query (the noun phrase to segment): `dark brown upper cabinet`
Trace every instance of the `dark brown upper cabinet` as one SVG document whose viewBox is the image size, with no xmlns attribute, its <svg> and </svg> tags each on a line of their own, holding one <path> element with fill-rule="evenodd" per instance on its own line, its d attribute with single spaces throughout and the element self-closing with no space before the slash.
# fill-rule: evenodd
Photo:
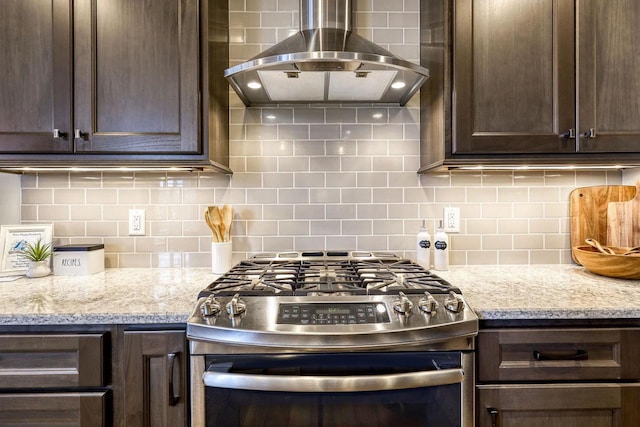
<svg viewBox="0 0 640 427">
<path fill-rule="evenodd" d="M 203 166 L 228 173 L 228 89 L 222 73 L 228 62 L 228 6 L 215 1 L 181 0 L 49 0 L 12 0 L 0 2 L 0 53 L 4 59 L 0 67 L 4 77 L 0 83 L 0 165 L 130 165 Z"/>
<path fill-rule="evenodd" d="M 443 166 L 545 164 L 611 164 L 640 161 L 640 73 L 640 47 L 634 41 L 640 39 L 640 3 L 633 0 L 621 0 L 613 3 L 590 0 L 533 0 L 525 2 L 502 0 L 421 0 L 421 63 L 432 71 L 432 77 L 421 91 L 421 172 Z"/>
<path fill-rule="evenodd" d="M 68 135 L 72 128 L 72 94 L 73 86 L 71 8 L 71 1 L 59 1 L 13 0 L 0 2 L 0 76 L 0 149 L 1 153 L 24 152 L 71 152 L 73 148 L 72 140 Z"/>
</svg>

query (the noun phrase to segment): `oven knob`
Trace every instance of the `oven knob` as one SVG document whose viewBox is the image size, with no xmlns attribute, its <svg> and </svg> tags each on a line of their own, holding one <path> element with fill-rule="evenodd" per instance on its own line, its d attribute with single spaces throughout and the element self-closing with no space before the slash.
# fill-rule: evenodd
<svg viewBox="0 0 640 427">
<path fill-rule="evenodd" d="M 434 298 L 429 292 L 424 292 L 425 296 L 419 300 L 419 307 L 423 312 L 433 314 L 437 311 L 438 305 L 437 301 Z"/>
<path fill-rule="evenodd" d="M 452 290 L 444 301 L 445 308 L 450 311 L 454 313 L 459 313 L 463 311 L 464 307 L 464 303 L 461 297 L 458 295 L 456 295 Z"/>
<path fill-rule="evenodd" d="M 220 312 L 221 308 L 220 303 L 216 299 L 212 297 L 208 297 L 202 304 L 200 308 L 203 317 L 207 317 L 216 316 Z"/>
<path fill-rule="evenodd" d="M 236 316 L 241 314 L 246 311 L 246 305 L 243 301 L 239 299 L 239 294 L 235 294 L 228 304 L 226 305 L 227 313 L 232 316 Z"/>
<path fill-rule="evenodd" d="M 395 301 L 393 306 L 395 311 L 402 314 L 409 315 L 412 309 L 413 303 L 406 296 L 403 292 L 399 292 L 399 299 Z"/>
</svg>

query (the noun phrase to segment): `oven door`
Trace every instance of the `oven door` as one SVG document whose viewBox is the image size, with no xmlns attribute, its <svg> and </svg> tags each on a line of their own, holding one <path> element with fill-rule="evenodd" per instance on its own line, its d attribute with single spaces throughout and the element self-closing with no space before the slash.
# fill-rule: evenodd
<svg viewBox="0 0 640 427">
<path fill-rule="evenodd" d="M 329 427 L 410 425 L 447 427 L 463 425 L 463 385 L 462 352 L 409 352 L 405 353 L 359 353 L 276 355 L 239 355 L 220 357 L 206 356 L 207 369 L 203 376 L 206 403 L 205 416 L 207 426 L 247 427 L 252 426 L 306 426 Z"/>
</svg>

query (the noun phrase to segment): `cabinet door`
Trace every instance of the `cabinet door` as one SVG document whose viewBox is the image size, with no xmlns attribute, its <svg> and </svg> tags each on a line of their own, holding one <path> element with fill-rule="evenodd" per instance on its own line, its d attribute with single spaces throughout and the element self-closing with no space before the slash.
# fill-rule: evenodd
<svg viewBox="0 0 640 427">
<path fill-rule="evenodd" d="M 124 426 L 185 426 L 187 422 L 186 383 L 187 362 L 186 339 L 184 331 L 124 331 Z"/>
<path fill-rule="evenodd" d="M 108 414 L 108 392 L 89 392 L 69 393 L 28 393 L 0 394 L 0 426 L 20 426 L 39 427 L 62 426 L 97 427 L 109 425 L 107 420 Z"/>
<path fill-rule="evenodd" d="M 534 154 L 575 152 L 575 139 L 569 138 L 567 132 L 575 126 L 574 54 L 574 5 L 572 0 L 531 0 L 526 2 L 509 0 L 456 0 L 454 14 L 454 80 L 453 112 L 454 128 L 452 154 Z"/>
<path fill-rule="evenodd" d="M 640 423 L 640 412 L 638 408 L 638 402 L 640 398 L 640 384 L 561 384 L 543 385 L 529 384 L 527 385 L 488 385 L 478 386 L 477 423 L 479 427 L 535 427 L 539 426 L 554 427 L 637 427 Z"/>
<path fill-rule="evenodd" d="M 201 149 L 199 142 L 199 41 L 198 0 L 165 0 L 143 1 L 119 0 L 98 1 L 94 0 L 76 0 L 74 4 L 75 40 L 75 135 L 76 153 L 131 153 L 146 154 L 177 153 L 199 153 Z"/>
<path fill-rule="evenodd" d="M 0 153 L 12 153 L 31 152 L 36 153 L 69 152 L 72 146 L 69 134 L 71 126 L 71 81 L 72 77 L 71 26 L 71 0 L 1 0 L 0 5 L 0 97 Z M 56 138 L 55 129 L 59 131 Z"/>
<path fill-rule="evenodd" d="M 581 137 L 579 150 L 583 152 L 619 153 L 625 152 L 640 153 L 640 51 L 640 3 L 636 0 L 579 0 L 577 4 L 578 18 L 578 51 L 579 95 L 579 133 Z"/>
</svg>

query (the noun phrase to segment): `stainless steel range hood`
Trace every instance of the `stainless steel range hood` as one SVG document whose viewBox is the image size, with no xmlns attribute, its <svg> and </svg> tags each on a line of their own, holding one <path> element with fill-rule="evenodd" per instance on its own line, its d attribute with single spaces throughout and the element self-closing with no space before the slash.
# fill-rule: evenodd
<svg viewBox="0 0 640 427">
<path fill-rule="evenodd" d="M 225 70 L 225 76 L 246 106 L 282 103 L 304 103 L 327 102 L 333 103 L 358 102 L 393 103 L 403 105 L 412 97 L 429 76 L 428 70 L 398 57 L 377 45 L 352 32 L 351 21 L 351 0 L 300 0 L 300 31 L 248 61 Z"/>
</svg>

